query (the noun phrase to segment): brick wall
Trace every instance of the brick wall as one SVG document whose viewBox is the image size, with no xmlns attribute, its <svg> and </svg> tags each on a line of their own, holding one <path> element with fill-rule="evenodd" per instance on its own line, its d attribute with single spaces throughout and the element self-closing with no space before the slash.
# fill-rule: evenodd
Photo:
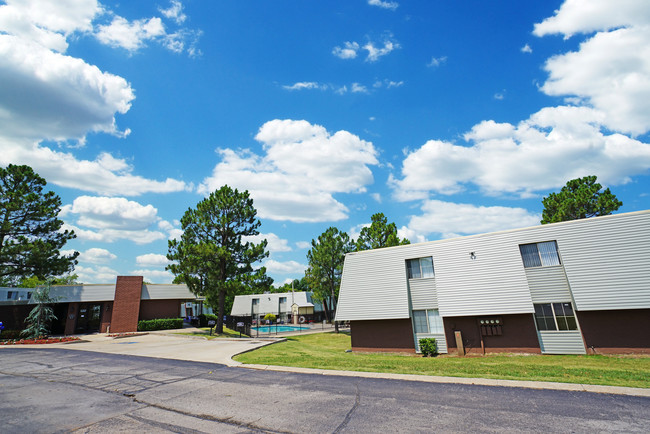
<svg viewBox="0 0 650 434">
<path fill-rule="evenodd" d="M 111 333 L 118 333 L 133 332 L 137 331 L 137 325 L 139 316 L 143 277 L 141 276 L 118 276 L 116 285 L 115 294 L 112 310 L 110 330 Z"/>
<path fill-rule="evenodd" d="M 140 314 L 139 316 L 140 320 L 145 320 L 163 318 L 180 318 L 180 307 L 182 300 L 142 300 L 140 306 Z"/>
</svg>

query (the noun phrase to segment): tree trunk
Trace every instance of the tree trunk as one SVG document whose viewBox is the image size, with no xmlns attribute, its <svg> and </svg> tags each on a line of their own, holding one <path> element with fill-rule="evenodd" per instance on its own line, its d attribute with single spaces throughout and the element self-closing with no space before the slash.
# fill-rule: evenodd
<svg viewBox="0 0 650 434">
<path fill-rule="evenodd" d="M 322 302 L 323 306 L 323 309 L 325 316 L 326 321 L 329 322 L 328 305 L 326 297 Z"/>
<path fill-rule="evenodd" d="M 336 320 L 335 322 L 334 306 L 334 302 L 335 298 L 334 293 L 334 288 L 332 287 L 330 303 L 330 307 L 332 315 L 332 319 L 334 323 L 336 333 L 340 333 L 339 332 L 338 322 Z"/>
<path fill-rule="evenodd" d="M 223 334 L 223 319 L 225 312 L 225 302 L 226 290 L 220 290 L 218 296 L 218 315 L 216 327 L 216 334 Z"/>
</svg>

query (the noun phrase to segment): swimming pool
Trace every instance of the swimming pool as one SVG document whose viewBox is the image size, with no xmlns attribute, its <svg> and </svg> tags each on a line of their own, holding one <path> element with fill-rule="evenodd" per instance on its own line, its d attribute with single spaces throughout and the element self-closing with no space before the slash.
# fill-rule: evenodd
<svg viewBox="0 0 650 434">
<path fill-rule="evenodd" d="M 309 327 L 294 326 L 282 325 L 273 325 L 269 326 L 252 327 L 251 332 L 259 331 L 261 333 L 266 333 L 283 332 L 287 332 L 305 330 L 309 330 Z"/>
</svg>

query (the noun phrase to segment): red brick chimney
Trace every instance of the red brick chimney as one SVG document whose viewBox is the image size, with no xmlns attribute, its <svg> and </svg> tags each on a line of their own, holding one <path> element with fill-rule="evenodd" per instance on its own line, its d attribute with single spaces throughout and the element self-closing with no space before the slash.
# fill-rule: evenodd
<svg viewBox="0 0 650 434">
<path fill-rule="evenodd" d="M 136 332 L 139 317 L 140 303 L 143 281 L 143 276 L 118 276 L 117 278 L 110 329 L 110 333 L 117 333 Z"/>
</svg>

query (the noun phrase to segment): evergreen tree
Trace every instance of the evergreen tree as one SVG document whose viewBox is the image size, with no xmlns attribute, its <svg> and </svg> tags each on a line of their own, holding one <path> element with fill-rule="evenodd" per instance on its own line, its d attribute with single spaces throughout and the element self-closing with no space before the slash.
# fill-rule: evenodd
<svg viewBox="0 0 650 434">
<path fill-rule="evenodd" d="M 306 272 L 306 277 L 317 301 L 322 301 L 327 320 L 334 320 L 333 314 L 336 308 L 340 286 L 345 254 L 354 250 L 354 246 L 351 242 L 347 233 L 339 231 L 336 227 L 330 227 L 315 240 L 311 241 L 312 247 L 307 255 L 308 261 L 308 268 Z M 335 328 L 338 333 L 338 324 L 335 323 Z M 332 318 L 329 318 L 328 310 L 332 314 Z M 327 305 L 329 299 L 329 310 Z"/>
<path fill-rule="evenodd" d="M 544 207 L 541 223 L 543 224 L 587 218 L 597 216 L 609 215 L 623 205 L 608 188 L 601 192 L 602 188 L 601 184 L 596 182 L 597 176 L 586 176 L 586 177 L 569 180 L 559 193 L 552 193 L 548 196 L 542 199 L 542 203 Z"/>
<path fill-rule="evenodd" d="M 258 244 L 242 241 L 243 237 L 258 235 L 259 221 L 256 216 L 257 212 L 247 191 L 241 192 L 226 185 L 222 187 L 197 204 L 196 209 L 188 209 L 181 220 L 183 234 L 180 240 L 169 240 L 167 258 L 174 262 L 166 268 L 176 275 L 174 283 L 185 283 L 194 294 L 205 296 L 209 306 L 218 306 L 217 334 L 223 333 L 223 318 L 225 313 L 227 296 L 245 293 L 252 287 L 257 288 L 266 284 L 269 280 L 265 273 L 265 268 L 254 270 L 253 264 L 268 256 L 266 239 Z"/>
<path fill-rule="evenodd" d="M 57 319 L 54 313 L 53 309 L 50 305 L 57 301 L 50 296 L 50 283 L 48 282 L 45 286 L 35 289 L 32 293 L 31 299 L 37 303 L 25 320 L 27 327 L 20 334 L 29 339 L 35 339 L 48 336 L 50 331 L 50 326 L 53 320 Z"/>
<path fill-rule="evenodd" d="M 5 168 L 0 168 L 0 285 L 14 285 L 23 278 L 34 276 L 41 280 L 71 272 L 76 264 L 77 251 L 70 255 L 61 255 L 60 250 L 67 241 L 76 237 L 73 231 L 59 231 L 64 223 L 57 218 L 61 204 L 60 198 L 52 192 L 43 192 L 47 182 L 28 166 L 17 166 L 11 164 Z"/>
<path fill-rule="evenodd" d="M 362 228 L 359 236 L 356 242 L 356 251 L 367 250 L 393 246 L 411 244 L 407 238 L 400 239 L 397 233 L 397 229 L 395 223 L 387 224 L 387 219 L 383 213 L 377 213 L 371 216 L 372 224 L 368 227 Z"/>
</svg>

